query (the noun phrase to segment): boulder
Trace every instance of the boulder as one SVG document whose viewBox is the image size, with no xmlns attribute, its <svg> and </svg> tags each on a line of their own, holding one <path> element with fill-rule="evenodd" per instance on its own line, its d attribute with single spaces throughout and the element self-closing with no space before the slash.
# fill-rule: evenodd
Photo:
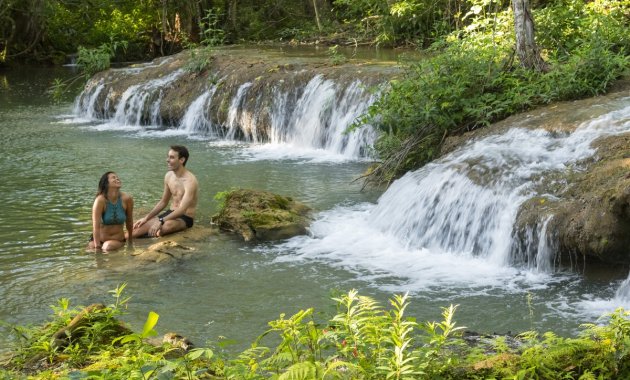
<svg viewBox="0 0 630 380">
<path fill-rule="evenodd" d="M 213 218 L 213 222 L 223 231 L 233 232 L 241 236 L 245 241 L 258 240 L 275 240 L 286 239 L 298 235 L 306 234 L 310 220 L 309 216 L 310 208 L 303 204 L 291 198 L 264 191 L 244 189 L 239 189 L 225 193 L 223 206 Z"/>
<path fill-rule="evenodd" d="M 593 260 L 609 263 L 630 264 L 630 134 L 600 138 L 594 143 L 598 151 L 597 156 L 581 164 L 587 169 L 569 171 L 556 178 L 554 182 L 563 185 L 556 188 L 546 188 L 547 192 L 553 194 L 553 198 L 533 198 L 522 205 L 517 221 L 517 230 L 522 230 L 539 222 L 539 215 L 553 215 L 547 229 L 555 238 L 558 251 L 569 261 L 579 262 Z"/>
</svg>

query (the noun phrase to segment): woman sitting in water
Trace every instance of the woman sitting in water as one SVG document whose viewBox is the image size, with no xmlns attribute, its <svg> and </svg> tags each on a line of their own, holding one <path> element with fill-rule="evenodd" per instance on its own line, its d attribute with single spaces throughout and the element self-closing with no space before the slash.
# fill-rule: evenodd
<svg viewBox="0 0 630 380">
<path fill-rule="evenodd" d="M 101 178 L 98 185 L 98 191 L 92 207 L 92 218 L 93 232 L 88 247 L 90 249 L 102 250 L 106 252 L 115 250 L 123 246 L 126 240 L 123 225 L 125 225 L 129 236 L 129 244 L 131 244 L 131 233 L 133 229 L 133 200 L 131 196 L 120 191 L 122 184 L 116 173 L 110 171 L 105 173 Z"/>
</svg>

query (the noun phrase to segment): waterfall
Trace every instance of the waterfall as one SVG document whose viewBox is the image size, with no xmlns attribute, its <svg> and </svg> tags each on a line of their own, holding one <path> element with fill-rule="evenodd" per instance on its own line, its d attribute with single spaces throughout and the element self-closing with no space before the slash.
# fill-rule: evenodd
<svg viewBox="0 0 630 380">
<path fill-rule="evenodd" d="M 369 125 L 348 133 L 347 128 L 378 98 L 373 91 L 368 91 L 362 80 L 345 78 L 327 79 L 321 74 L 311 74 L 305 71 L 288 72 L 285 79 L 265 81 L 261 76 L 252 81 L 228 75 L 216 74 L 213 84 L 207 84 L 179 115 L 171 105 L 163 106 L 162 101 L 170 87 L 180 85 L 175 83 L 180 77 L 186 78 L 184 69 L 177 69 L 166 75 L 139 83 L 131 78 L 138 76 L 150 76 L 144 71 L 154 69 L 157 65 L 146 65 L 141 67 L 113 70 L 103 78 L 91 80 L 75 103 L 75 115 L 90 119 L 109 119 L 109 126 L 169 127 L 163 123 L 173 123 L 179 131 L 197 135 L 204 135 L 211 140 L 223 139 L 233 141 L 244 141 L 258 145 L 283 146 L 296 152 L 325 151 L 330 154 L 351 159 L 366 157 L 377 136 L 376 131 Z M 132 84 L 122 88 L 114 87 L 119 79 Z M 162 120 L 163 107 L 168 107 L 168 120 Z"/>
<path fill-rule="evenodd" d="M 146 125 L 161 126 L 160 107 L 163 94 L 163 89 L 185 72 L 182 70 L 177 70 L 161 78 L 150 80 L 146 82 L 128 87 L 122 95 L 121 99 L 116 106 L 115 114 L 113 118 L 114 123 L 120 125 Z"/>
<path fill-rule="evenodd" d="M 366 156 L 366 147 L 371 146 L 377 135 L 370 126 L 347 134 L 346 131 L 353 121 L 364 113 L 369 105 L 375 100 L 375 96 L 367 93 L 362 86 L 361 81 L 353 81 L 348 86 L 343 86 L 331 80 L 324 79 L 322 75 L 316 75 L 303 87 L 290 88 L 278 86 L 274 87 L 272 101 L 268 108 L 260 106 L 266 102 L 261 98 L 263 94 L 251 94 L 253 83 L 247 82 L 240 85 L 231 101 L 227 115 L 226 130 L 225 137 L 230 140 L 239 139 L 257 143 L 288 144 L 295 148 L 314 149 L 321 149 L 334 153 L 354 157 Z M 266 123 L 270 124 L 268 128 L 264 128 Z"/>
<path fill-rule="evenodd" d="M 209 106 L 209 102 L 216 91 L 217 86 L 213 86 L 208 90 L 201 94 L 198 98 L 193 101 L 186 111 L 180 123 L 178 128 L 186 131 L 190 133 L 198 133 L 216 135 L 218 133 L 215 128 L 207 113 Z"/>
<path fill-rule="evenodd" d="M 542 221 L 534 226 L 527 226 L 523 235 L 516 239 L 522 240 L 522 244 L 513 244 L 511 258 L 510 262 L 525 264 L 531 269 L 543 272 L 552 272 L 554 268 L 555 253 L 557 249 L 556 240 L 554 236 L 548 232 L 549 223 L 552 219 L 551 215 L 547 216 L 541 216 Z"/>
<path fill-rule="evenodd" d="M 99 81 L 94 83 L 90 83 L 87 87 L 76 99 L 74 103 L 73 109 L 74 115 L 80 115 L 88 119 L 94 119 L 98 118 L 95 105 L 105 86 L 104 81 Z"/>
<path fill-rule="evenodd" d="M 320 74 L 310 80 L 299 97 L 294 94 L 283 93 L 275 96 L 271 112 L 271 124 L 270 139 L 272 143 L 281 144 L 289 144 L 296 147 L 321 149 L 351 157 L 358 157 L 366 155 L 365 149 L 373 144 L 377 135 L 372 128 L 368 127 L 348 133 L 345 132 L 355 119 L 362 115 L 376 98 L 363 89 L 360 81 L 353 81 L 347 87 L 342 87 L 330 80 L 324 79 Z M 292 97 L 297 97 L 295 104 L 287 99 Z"/>
<path fill-rule="evenodd" d="M 232 100 L 229 108 L 228 115 L 227 129 L 226 138 L 232 140 L 236 138 L 239 131 L 246 139 L 248 135 L 246 133 L 249 128 L 246 128 L 247 122 L 251 120 L 248 116 L 248 112 L 244 111 L 243 107 L 244 97 L 247 92 L 252 85 L 251 81 L 241 85 L 238 89 L 236 95 Z"/>
<path fill-rule="evenodd" d="M 535 195 L 535 186 L 546 173 L 568 169 L 571 165 L 594 154 L 591 143 L 600 136 L 627 131 L 630 127 L 628 119 L 629 107 L 617 113 L 611 113 L 584 124 L 571 134 L 518 128 L 514 128 L 501 135 L 490 136 L 469 145 L 420 170 L 408 174 L 392 185 L 379 201 L 372 214 L 372 223 L 413 247 L 424 247 L 434 251 L 454 252 L 460 255 L 471 255 L 482 256 L 497 264 L 508 265 L 513 243 L 512 235 L 518 209 L 524 201 Z M 537 250 L 545 250 L 547 246 L 545 232 L 541 230 L 537 235 Z M 538 263 L 537 268 L 548 268 L 549 263 Z M 548 255 L 537 252 L 535 256 L 541 259 Z M 625 117 L 616 118 L 617 114 L 625 113 Z M 548 221 L 541 221 L 541 229 L 545 226 Z"/>
<path fill-rule="evenodd" d="M 515 257 L 515 241 L 514 228 L 518 211 L 523 202 L 535 196 L 550 199 L 549 195 L 537 193 L 538 183 L 551 173 L 576 167 L 578 162 L 595 154 L 591 144 L 596 138 L 630 131 L 630 105 L 624 108 L 607 113 L 581 125 L 573 132 L 553 132 L 542 129 L 515 128 L 474 141 L 434 162 L 395 181 L 375 204 L 341 207 L 322 213 L 311 227 L 312 236 L 297 238 L 279 246 L 280 259 L 289 261 L 303 259 L 328 260 L 335 265 L 368 272 L 377 277 L 394 276 L 405 279 L 407 287 L 425 288 L 448 284 L 461 284 L 468 287 L 493 285 L 521 287 L 515 282 L 528 281 L 550 273 L 554 268 L 555 239 L 547 230 L 552 217 L 544 214 L 539 215 L 539 222 L 527 233 L 523 252 L 528 257 Z"/>
</svg>

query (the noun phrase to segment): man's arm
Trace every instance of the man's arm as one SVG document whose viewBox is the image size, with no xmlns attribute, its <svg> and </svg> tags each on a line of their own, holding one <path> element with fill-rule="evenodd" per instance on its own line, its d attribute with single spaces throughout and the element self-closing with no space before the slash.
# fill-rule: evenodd
<svg viewBox="0 0 630 380">
<path fill-rule="evenodd" d="M 164 183 L 164 189 L 163 194 L 160 200 L 149 213 L 135 223 L 133 227 L 135 229 L 141 226 L 154 217 L 167 206 L 171 198 L 171 194 L 170 190 L 167 185 L 167 176 L 165 176 Z"/>
</svg>

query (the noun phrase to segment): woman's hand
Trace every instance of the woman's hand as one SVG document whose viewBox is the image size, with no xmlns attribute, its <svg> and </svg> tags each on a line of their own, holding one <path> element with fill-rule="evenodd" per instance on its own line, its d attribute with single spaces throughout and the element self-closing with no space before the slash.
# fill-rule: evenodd
<svg viewBox="0 0 630 380">
<path fill-rule="evenodd" d="M 134 223 L 133 228 L 135 229 L 141 226 L 146 223 L 146 218 L 144 217 Z"/>
</svg>

